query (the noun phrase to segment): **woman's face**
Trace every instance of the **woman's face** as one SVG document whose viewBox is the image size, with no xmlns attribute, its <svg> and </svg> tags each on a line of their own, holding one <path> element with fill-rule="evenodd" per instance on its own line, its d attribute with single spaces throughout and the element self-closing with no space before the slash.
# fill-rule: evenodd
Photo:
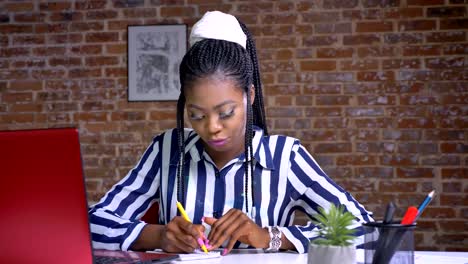
<svg viewBox="0 0 468 264">
<path fill-rule="evenodd" d="M 244 151 L 244 141 L 246 118 L 246 100 L 242 89 L 231 79 L 214 76 L 199 79 L 189 88 L 187 88 L 185 92 L 187 113 L 188 119 L 194 129 L 204 142 L 207 151 L 214 160 L 220 160 L 231 159 Z M 253 103 L 254 92 L 252 88 L 250 94 Z"/>
</svg>

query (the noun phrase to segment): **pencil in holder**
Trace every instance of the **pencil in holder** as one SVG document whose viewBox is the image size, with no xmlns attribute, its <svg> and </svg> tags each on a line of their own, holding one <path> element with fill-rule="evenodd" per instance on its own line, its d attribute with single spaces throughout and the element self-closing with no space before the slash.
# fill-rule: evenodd
<svg viewBox="0 0 468 264">
<path fill-rule="evenodd" d="M 363 230 L 365 233 L 365 241 L 364 245 L 365 255 L 365 264 L 414 264 L 414 229 L 416 228 L 416 224 L 405 225 L 395 222 L 384 224 L 381 222 L 371 222 L 363 224 Z"/>
</svg>

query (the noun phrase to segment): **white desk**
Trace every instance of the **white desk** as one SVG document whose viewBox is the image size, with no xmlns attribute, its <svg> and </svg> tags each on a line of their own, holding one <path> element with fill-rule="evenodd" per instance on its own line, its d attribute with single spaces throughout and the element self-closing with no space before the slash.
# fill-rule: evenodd
<svg viewBox="0 0 468 264">
<path fill-rule="evenodd" d="M 170 263 L 179 264 L 185 263 L 190 264 L 200 263 L 217 264 L 248 264 L 252 263 L 257 264 L 307 264 L 307 254 L 298 254 L 293 252 L 271 253 L 265 253 L 264 252 L 252 249 L 254 250 L 239 250 L 231 253 L 226 256 L 220 258 L 189 261 L 176 261 Z M 426 251 L 417 251 L 415 254 L 415 264 L 468 264 L 468 252 L 448 252 Z M 364 257 L 364 250 L 357 250 L 357 256 L 358 264 L 363 263 Z"/>
</svg>

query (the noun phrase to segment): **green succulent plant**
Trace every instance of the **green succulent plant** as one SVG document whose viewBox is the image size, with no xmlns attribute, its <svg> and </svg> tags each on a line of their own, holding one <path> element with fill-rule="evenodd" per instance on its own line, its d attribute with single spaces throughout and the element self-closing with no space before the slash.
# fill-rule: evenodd
<svg viewBox="0 0 468 264">
<path fill-rule="evenodd" d="M 350 246 L 355 238 L 354 234 L 356 230 L 350 228 L 355 217 L 355 216 L 345 210 L 344 206 L 340 206 L 336 207 L 333 203 L 327 212 L 323 207 L 318 207 L 319 214 L 314 215 L 312 221 L 318 227 L 318 231 L 319 237 L 313 240 L 312 243 L 319 245 Z"/>
</svg>

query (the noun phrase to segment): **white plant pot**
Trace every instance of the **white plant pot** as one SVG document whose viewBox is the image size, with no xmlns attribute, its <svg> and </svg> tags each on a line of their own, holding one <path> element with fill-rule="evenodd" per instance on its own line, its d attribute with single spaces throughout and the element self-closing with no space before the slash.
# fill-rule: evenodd
<svg viewBox="0 0 468 264">
<path fill-rule="evenodd" d="M 340 246 L 331 246 L 317 245 L 309 242 L 308 255 L 308 264 L 356 264 L 356 250 L 354 245 L 344 247 Z"/>
</svg>

